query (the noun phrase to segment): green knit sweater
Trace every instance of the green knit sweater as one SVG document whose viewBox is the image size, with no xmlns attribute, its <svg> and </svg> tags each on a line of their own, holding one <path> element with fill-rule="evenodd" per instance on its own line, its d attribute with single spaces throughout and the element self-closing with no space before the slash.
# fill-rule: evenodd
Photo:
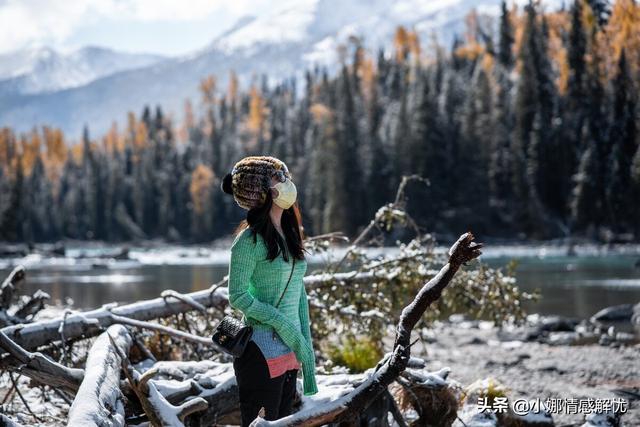
<svg viewBox="0 0 640 427">
<path fill-rule="evenodd" d="M 309 312 L 307 296 L 303 281 L 307 266 L 306 260 L 296 260 L 295 268 L 288 287 L 277 309 L 275 306 L 285 287 L 291 271 L 292 259 L 289 255 L 289 262 L 285 262 L 282 254 L 270 262 L 267 258 L 267 246 L 260 234 L 256 232 L 256 243 L 254 243 L 252 230 L 249 226 L 236 236 L 232 244 L 228 283 L 230 305 L 244 313 L 243 320 L 255 328 L 270 329 L 274 328 L 284 343 L 294 351 L 298 360 L 302 364 L 303 386 L 303 395 L 312 395 L 318 392 L 315 375 L 315 357 L 310 333 Z"/>
</svg>

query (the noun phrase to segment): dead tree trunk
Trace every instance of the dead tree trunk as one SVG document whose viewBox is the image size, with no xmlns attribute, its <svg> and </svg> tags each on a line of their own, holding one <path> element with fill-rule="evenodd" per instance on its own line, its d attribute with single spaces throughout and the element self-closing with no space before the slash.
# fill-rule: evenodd
<svg viewBox="0 0 640 427">
<path fill-rule="evenodd" d="M 96 339 L 89 352 L 86 364 L 85 375 L 69 412 L 68 426 L 80 426 L 112 427 L 125 425 L 123 395 L 120 388 L 120 373 L 122 361 L 121 354 L 127 354 L 132 344 L 132 339 L 126 327 L 119 325 L 112 325 Z"/>
<path fill-rule="evenodd" d="M 167 296 L 116 307 L 105 306 L 88 312 L 76 313 L 64 317 L 22 325 L 15 325 L 1 329 L 9 338 L 25 349 L 31 350 L 61 339 L 59 328 L 64 322 L 64 337 L 68 340 L 98 335 L 106 328 L 115 323 L 111 314 L 137 320 L 148 320 L 165 317 L 193 310 L 198 307 L 172 296 Z M 210 289 L 183 295 L 203 306 L 224 309 L 228 303 L 227 288 L 221 287 L 214 292 Z"/>
<path fill-rule="evenodd" d="M 0 309 L 5 310 L 9 308 L 13 300 L 14 294 L 16 290 L 20 283 L 24 280 L 25 274 L 25 270 L 23 266 L 17 266 L 9 275 L 3 282 L 0 286 Z"/>
<path fill-rule="evenodd" d="M 50 298 L 48 294 L 40 290 L 35 293 L 25 302 L 19 300 L 17 292 L 19 287 L 25 279 L 25 270 L 23 266 L 19 265 L 13 269 L 13 270 L 3 282 L 0 286 L 0 327 L 28 322 L 26 317 L 34 315 L 44 307 L 44 303 Z"/>
<path fill-rule="evenodd" d="M 153 427 L 175 427 L 182 426 L 186 417 L 193 413 L 202 411 L 207 409 L 208 406 L 207 401 L 200 397 L 195 397 L 185 401 L 181 404 L 177 406 L 171 403 L 158 389 L 151 379 L 158 374 L 159 370 L 154 367 L 140 375 L 134 367 L 130 363 L 126 352 L 121 351 L 114 338 L 109 335 L 109 330 L 106 334 L 112 342 L 114 349 L 118 353 L 122 368 L 132 390 L 138 398 L 143 409 Z"/>
<path fill-rule="evenodd" d="M 76 393 L 85 373 L 80 369 L 69 368 L 54 361 L 39 353 L 32 353 L 25 350 L 16 344 L 0 330 L 0 347 L 9 353 L 9 356 L 3 358 L 0 362 L 0 367 L 6 368 L 18 371 L 24 375 L 33 379 L 40 383 L 61 389 L 67 392 Z"/>
</svg>

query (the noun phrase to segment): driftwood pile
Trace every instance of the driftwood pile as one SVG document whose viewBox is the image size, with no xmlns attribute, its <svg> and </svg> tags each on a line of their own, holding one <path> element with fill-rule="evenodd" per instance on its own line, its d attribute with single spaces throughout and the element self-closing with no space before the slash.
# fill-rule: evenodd
<svg viewBox="0 0 640 427">
<path fill-rule="evenodd" d="M 0 369 L 19 373 L 32 379 L 34 383 L 48 385 L 70 401 L 68 426 L 119 426 L 144 424 L 156 426 L 239 424 L 237 387 L 231 363 L 211 360 L 189 362 L 181 361 L 156 361 L 151 353 L 132 332 L 139 329 L 151 330 L 215 351 L 209 337 L 200 336 L 152 321 L 198 309 L 205 313 L 212 307 L 223 311 L 228 304 L 227 289 L 218 284 L 210 289 L 188 294 L 180 294 L 169 291 L 154 299 L 121 306 L 108 306 L 82 313 L 67 313 L 61 318 L 30 323 L 10 321 L 0 331 Z M 294 414 L 276 421 L 268 421 L 258 416 L 252 425 L 259 426 L 282 426 L 359 425 L 386 426 L 389 412 L 400 426 L 407 425 L 389 391 L 389 386 L 395 382 L 404 386 L 417 385 L 423 377 L 417 372 L 411 375 L 406 368 L 424 369 L 424 361 L 410 357 L 411 332 L 429 306 L 438 299 L 461 265 L 479 256 L 481 244 L 474 242 L 471 232 L 461 236 L 448 252 L 449 260 L 434 277 L 423 286 L 410 304 L 405 307 L 398 322 L 393 347 L 374 368 L 362 374 L 318 375 L 319 394 L 302 398 L 298 395 Z M 55 342 L 73 342 L 97 336 L 88 352 L 84 368 L 66 366 L 47 355 L 47 349 Z M 2 286 L 2 295 L 24 276 L 24 269 L 17 268 Z M 309 276 L 304 278 L 306 287 L 327 279 L 322 276 Z M 17 319 L 21 310 L 13 310 L 11 315 L 2 304 L 4 319 Z M 365 273 L 361 277 L 339 272 L 351 281 L 368 280 Z M 14 423 L 6 417 L 2 417 L 0 425 Z"/>
</svg>

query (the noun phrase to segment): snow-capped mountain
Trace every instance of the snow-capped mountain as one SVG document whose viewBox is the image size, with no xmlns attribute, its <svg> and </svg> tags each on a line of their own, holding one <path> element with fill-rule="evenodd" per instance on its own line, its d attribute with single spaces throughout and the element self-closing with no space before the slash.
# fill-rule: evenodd
<svg viewBox="0 0 640 427">
<path fill-rule="evenodd" d="M 67 54 L 60 53 L 53 49 L 47 47 L 27 49 L 11 53 L 0 55 L 0 94 L 10 93 L 15 94 L 34 94 L 82 86 L 97 79 L 119 71 L 149 66 L 165 58 L 157 55 L 124 53 L 105 48 L 89 46 Z"/>
<path fill-rule="evenodd" d="M 498 16 L 501 0 L 291 0 L 280 3 L 263 15 L 242 17 L 235 25 L 204 48 L 185 56 L 170 58 L 130 70 L 114 69 L 80 86 L 62 85 L 65 89 L 42 93 L 33 90 L 18 92 L 0 91 L 0 126 L 8 125 L 20 130 L 30 129 L 35 124 L 52 124 L 77 138 L 86 122 L 93 134 L 99 134 L 106 130 L 113 120 L 123 121 L 128 111 L 140 112 L 144 105 L 162 105 L 165 111 L 174 113 L 175 119 L 180 119 L 185 98 L 199 101 L 198 83 L 205 76 L 213 74 L 219 79 L 218 87 L 224 90 L 230 70 L 238 72 L 241 84 L 247 85 L 253 76 L 268 75 L 271 82 L 294 76 L 301 77 L 305 71 L 317 64 L 332 67 L 337 63 L 338 47 L 352 36 L 357 36 L 374 52 L 379 47 L 390 47 L 395 29 L 400 25 L 417 30 L 425 45 L 433 33 L 447 46 L 455 33 L 464 31 L 464 18 L 473 7 L 480 13 Z M 64 74 L 53 73 L 48 81 L 46 73 L 38 74 L 39 87 L 53 87 L 57 75 L 60 80 Z M 0 57 L 0 75 L 6 75 L 8 67 L 4 59 Z M 559 0 L 545 2 L 546 8 L 557 7 Z M 528 0 L 516 0 L 523 5 Z"/>
</svg>

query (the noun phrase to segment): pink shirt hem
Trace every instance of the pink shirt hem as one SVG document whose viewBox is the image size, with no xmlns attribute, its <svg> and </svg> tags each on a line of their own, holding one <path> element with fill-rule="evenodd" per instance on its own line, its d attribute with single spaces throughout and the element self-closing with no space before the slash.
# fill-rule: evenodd
<svg viewBox="0 0 640 427">
<path fill-rule="evenodd" d="M 300 369 L 300 364 L 297 359 L 294 352 L 290 352 L 283 355 L 274 358 L 266 359 L 269 371 L 270 378 L 274 378 L 283 374 L 287 371 L 293 369 Z"/>
</svg>

